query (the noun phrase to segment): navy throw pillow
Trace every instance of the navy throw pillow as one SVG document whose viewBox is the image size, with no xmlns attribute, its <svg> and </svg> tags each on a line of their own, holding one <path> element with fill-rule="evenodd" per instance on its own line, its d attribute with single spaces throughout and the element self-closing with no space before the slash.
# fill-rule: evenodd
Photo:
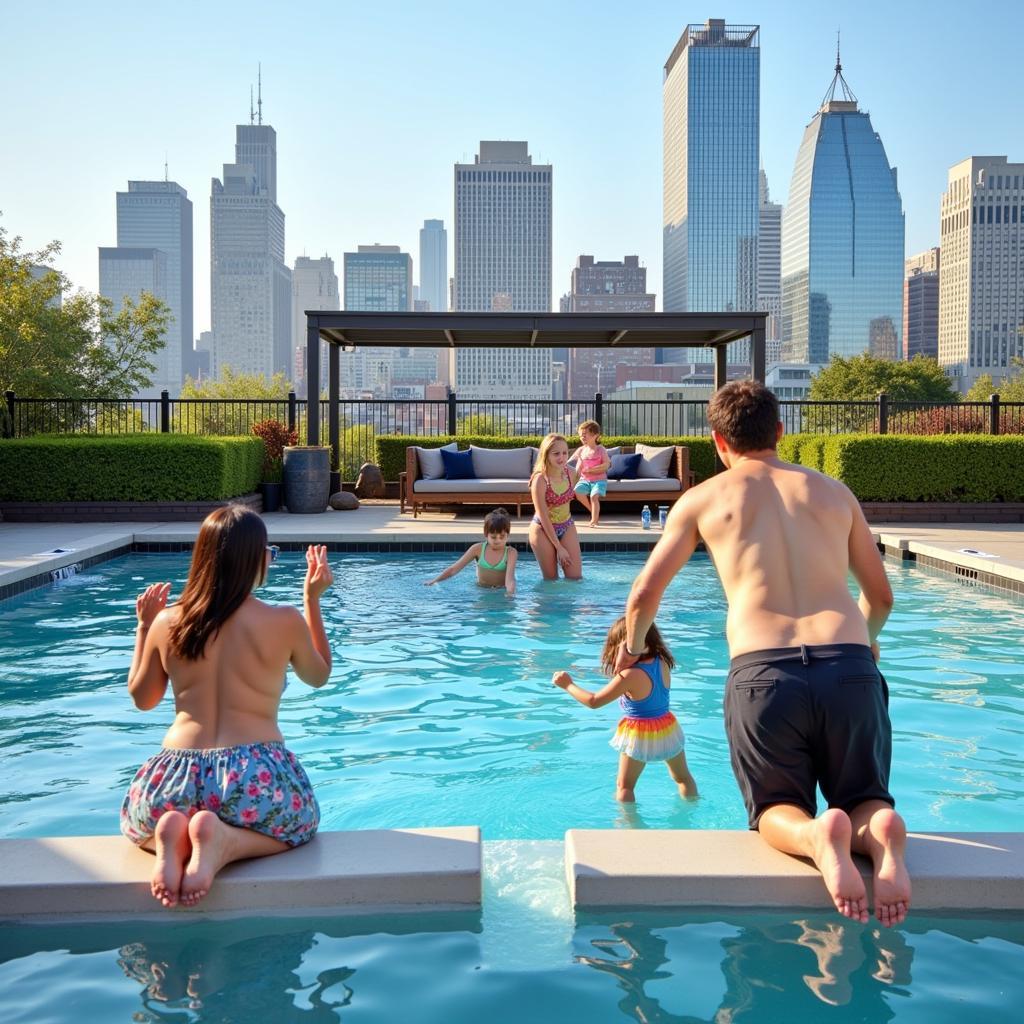
<svg viewBox="0 0 1024 1024">
<path fill-rule="evenodd" d="M 612 456 L 610 460 L 611 464 L 607 473 L 608 479 L 636 479 L 642 458 L 640 453 L 632 454 L 617 454 Z"/>
<path fill-rule="evenodd" d="M 441 454 L 443 461 L 445 478 L 449 480 L 457 480 L 476 479 L 472 461 L 472 450 L 458 451 L 452 451 L 441 448 Z"/>
</svg>

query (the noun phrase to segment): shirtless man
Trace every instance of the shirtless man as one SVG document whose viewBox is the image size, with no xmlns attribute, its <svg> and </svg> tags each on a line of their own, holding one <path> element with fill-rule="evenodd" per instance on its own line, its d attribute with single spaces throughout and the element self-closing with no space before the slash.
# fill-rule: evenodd
<svg viewBox="0 0 1024 1024">
<path fill-rule="evenodd" d="M 887 687 L 877 668 L 877 639 L 894 601 L 883 564 L 856 498 L 843 484 L 810 469 L 780 461 L 775 447 L 783 431 L 774 394 L 756 381 L 730 383 L 715 394 L 707 409 L 713 440 L 726 470 L 686 492 L 673 506 L 662 537 L 634 584 L 626 607 L 627 639 L 615 667 L 620 671 L 635 662 L 669 581 L 681 570 L 702 538 L 713 560 L 728 601 L 727 635 L 731 658 L 724 708 L 732 765 L 748 811 L 750 825 L 775 849 L 813 859 L 840 914 L 862 922 L 868 921 L 865 886 L 850 851 L 866 854 L 873 863 L 875 915 L 887 927 L 903 922 L 910 899 L 910 882 L 904 863 L 905 826 L 887 789 L 892 747 Z M 817 819 L 815 785 L 819 784 L 830 807 Z M 858 602 L 848 592 L 848 571 L 862 588 Z"/>
<path fill-rule="evenodd" d="M 120 829 L 133 843 L 156 854 L 150 890 L 163 906 L 194 905 L 207 894 L 219 869 L 236 860 L 275 854 L 310 841 L 319 825 L 319 808 L 309 780 L 296 758 L 284 745 L 277 718 L 288 666 L 308 685 L 320 688 L 329 678 L 332 660 L 318 601 L 333 580 L 324 546 L 308 547 L 303 611 L 261 603 L 251 592 L 263 583 L 278 549 L 269 547 L 262 518 L 244 506 L 230 505 L 217 509 L 205 519 L 196 541 L 188 580 L 179 602 L 167 608 L 170 583 L 151 584 L 138 598 L 136 643 L 127 688 L 137 708 L 148 711 L 160 704 L 170 682 L 176 713 L 159 752 L 141 765 L 124 797 Z"/>
</svg>

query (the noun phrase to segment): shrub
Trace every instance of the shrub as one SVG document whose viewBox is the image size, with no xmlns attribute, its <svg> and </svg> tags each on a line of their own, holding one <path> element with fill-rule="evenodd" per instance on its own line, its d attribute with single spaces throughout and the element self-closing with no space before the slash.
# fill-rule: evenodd
<svg viewBox="0 0 1024 1024">
<path fill-rule="evenodd" d="M 254 423 L 251 433 L 263 441 L 264 449 L 262 464 L 262 480 L 269 483 L 282 481 L 283 476 L 283 450 L 285 446 L 295 446 L 298 442 L 298 433 L 294 430 L 290 430 L 277 419 L 271 418 Z"/>
<path fill-rule="evenodd" d="M 192 501 L 225 499 L 252 492 L 259 481 L 264 450 L 263 442 L 255 437 L 227 438 L 150 433 L 115 436 L 38 436 L 4 441 L 0 446 L 0 501 Z"/>
</svg>

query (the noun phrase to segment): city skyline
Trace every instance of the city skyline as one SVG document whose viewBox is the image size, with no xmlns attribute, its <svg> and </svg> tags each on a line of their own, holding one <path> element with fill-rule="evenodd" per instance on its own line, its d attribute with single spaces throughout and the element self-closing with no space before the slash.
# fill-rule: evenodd
<svg viewBox="0 0 1024 1024">
<path fill-rule="evenodd" d="M 413 253 L 424 218 L 452 219 L 451 164 L 469 158 L 480 138 L 528 138 L 536 161 L 558 165 L 559 189 L 554 208 L 553 275 L 561 281 L 582 250 L 602 258 L 636 251 L 649 272 L 650 290 L 663 296 L 661 261 L 661 69 L 686 23 L 712 17 L 761 25 L 761 157 L 776 201 L 782 202 L 806 117 L 806 94 L 818 91 L 832 61 L 836 18 L 812 5 L 764 5 L 682 12 L 670 3 L 653 3 L 611 31 L 579 17 L 583 5 L 569 3 L 555 11 L 544 10 L 543 32 L 516 26 L 496 36 L 468 4 L 453 4 L 429 17 L 460 30 L 454 43 L 438 31 L 439 51 L 417 52 L 428 18 L 411 5 L 401 32 L 385 31 L 378 15 L 323 12 L 326 29 L 359 41 L 351 82 L 386 51 L 395 58 L 395 73 L 345 115 L 337 140 L 325 138 L 320 124 L 343 80 L 320 75 L 287 54 L 298 30 L 286 25 L 271 43 L 238 48 L 234 21 L 214 11 L 204 18 L 204 34 L 185 48 L 195 60 L 182 63 L 128 44 L 152 29 L 156 16 L 140 11 L 131 35 L 113 9 L 96 18 L 68 8 L 52 34 L 66 75 L 30 92 L 12 113 L 8 145 L 33 159 L 5 162 L 0 178 L 4 227 L 34 249 L 55 237 L 65 245 L 58 264 L 76 286 L 98 291 L 96 252 L 110 240 L 109 197 L 128 179 L 162 178 L 166 154 L 170 177 L 187 189 L 196 206 L 194 336 L 210 325 L 208 180 L 220 169 L 225 131 L 248 118 L 248 88 L 262 59 L 264 120 L 279 132 L 280 207 L 289 211 L 287 265 L 302 253 L 339 255 L 369 237 L 387 237 Z M 984 62 L 950 73 L 939 109 L 910 108 L 905 97 L 912 84 L 931 75 L 943 45 L 953 45 L 949 3 L 915 13 L 868 3 L 842 28 L 844 63 L 854 77 L 899 174 L 907 217 L 907 253 L 924 250 L 939 242 L 939 206 L 948 168 L 973 153 L 1016 152 L 1007 126 L 1021 122 L 1021 101 L 1009 75 L 1010 40 L 994 39 Z M 39 125 L 71 98 L 101 108 L 116 96 L 118 116 L 95 126 L 40 133 Z M 529 54 L 534 71 L 527 82 L 496 76 L 483 87 L 486 103 L 465 86 L 469 75 L 478 84 L 500 55 Z M 32 19 L 22 10 L 8 14 L 12 73 L 28 72 Z M 564 118 L 571 96 L 604 84 L 610 87 L 600 112 Z M 412 123 L 404 92 L 414 88 L 418 101 L 445 103 L 445 123 Z M 77 159 L 75 190 L 60 188 L 53 182 L 69 145 Z M 407 183 L 385 169 L 417 150 L 417 176 Z M 981 109 L 970 99 L 980 91 L 1001 95 L 997 115 Z M 152 64 L 154 86 L 118 86 Z M 178 40 L 185 29 L 161 21 L 161 30 Z M 546 55 L 560 54 L 561 68 L 548 70 Z M 207 58 L 242 49 L 238 56 L 218 63 Z M 117 53 L 117 75 L 103 59 Z M 352 140 L 358 139 L 360 159 L 351 159 Z M 887 34 L 876 33 L 884 12 Z"/>
</svg>

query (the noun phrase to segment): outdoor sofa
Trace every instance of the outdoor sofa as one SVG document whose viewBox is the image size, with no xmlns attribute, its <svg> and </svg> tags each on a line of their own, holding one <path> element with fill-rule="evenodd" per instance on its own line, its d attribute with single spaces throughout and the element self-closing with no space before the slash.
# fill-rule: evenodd
<svg viewBox="0 0 1024 1024">
<path fill-rule="evenodd" d="M 446 474 L 443 450 L 409 446 L 406 450 L 406 471 L 400 474 L 399 484 L 401 512 L 412 509 L 415 518 L 425 506 L 470 504 L 515 507 L 517 517 L 522 516 L 522 505 L 533 505 L 528 483 L 537 455 L 537 448 L 490 449 L 471 445 L 461 459 L 472 464 L 472 477 L 454 478 Z M 641 455 L 635 478 L 609 479 L 607 495 L 603 502 L 664 502 L 673 500 L 692 484 L 693 477 L 689 467 L 689 448 L 682 446 L 653 447 L 639 444 L 607 449 L 611 455 Z M 443 447 L 447 452 L 457 451 L 456 442 Z"/>
</svg>

